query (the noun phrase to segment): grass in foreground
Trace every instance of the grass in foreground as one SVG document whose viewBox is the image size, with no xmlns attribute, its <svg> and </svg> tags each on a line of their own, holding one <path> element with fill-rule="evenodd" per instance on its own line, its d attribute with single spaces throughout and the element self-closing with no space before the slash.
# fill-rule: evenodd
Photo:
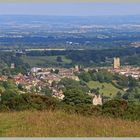
<svg viewBox="0 0 140 140">
<path fill-rule="evenodd" d="M 76 114 L 72 114 L 70 115 L 61 111 L 51 112 L 53 111 L 41 111 L 43 112 L 35 111 L 24 111 L 22 112 L 0 113 L 0 136 L 21 137 L 29 136 L 34 137 L 99 137 L 97 136 L 103 137 L 107 136 L 118 137 L 131 137 L 131 136 L 135 137 L 139 137 L 140 135 L 140 131 L 139 127 L 140 125 L 140 121 L 134 121 L 134 122 L 118 119 L 99 117 L 94 117 L 96 116 L 89 117 L 81 116 Z"/>
<path fill-rule="evenodd" d="M 102 92 L 104 96 L 110 96 L 111 94 L 112 97 L 115 96 L 118 91 L 124 92 L 123 91 L 117 88 L 110 83 L 101 83 L 97 81 L 89 81 L 91 82 L 87 82 L 89 83 L 87 84 L 90 89 L 96 88 L 94 89 L 99 88 L 101 89 L 99 90 L 101 94 Z M 102 85 L 104 85 L 104 88 L 102 88 Z"/>
</svg>

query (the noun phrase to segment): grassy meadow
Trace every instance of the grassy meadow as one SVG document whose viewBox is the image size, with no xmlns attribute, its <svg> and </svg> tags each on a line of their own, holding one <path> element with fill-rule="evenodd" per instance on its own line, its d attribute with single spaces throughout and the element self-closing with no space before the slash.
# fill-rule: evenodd
<svg viewBox="0 0 140 140">
<path fill-rule="evenodd" d="M 57 56 L 22 56 L 22 59 L 24 63 L 27 63 L 32 67 L 40 65 L 45 65 L 46 63 L 49 64 L 56 64 L 57 63 L 56 58 L 57 60 Z M 68 64 L 71 63 L 71 60 L 66 58 L 65 56 L 61 55 L 60 57 L 62 58 L 62 62 L 60 63 L 64 64 Z"/>
<path fill-rule="evenodd" d="M 140 131 L 139 127 L 140 125 L 140 121 L 134 121 L 134 122 L 126 120 L 116 119 L 104 117 L 97 117 L 93 116 L 87 117 L 75 114 L 68 114 L 61 111 L 54 111 L 56 112 L 48 111 L 25 111 L 21 112 L 16 112 L 0 113 L 0 136 L 9 137 L 40 137 L 109 137 L 107 136 L 116 137 L 131 137 L 131 136 L 135 137 L 139 137 L 140 135 Z"/>
<path fill-rule="evenodd" d="M 99 90 L 101 94 L 102 92 L 104 96 L 110 96 L 110 94 L 113 98 L 114 94 L 115 96 L 118 91 L 124 92 L 123 91 L 117 88 L 110 83 L 101 83 L 97 81 L 91 81 L 87 83 L 87 84 L 90 89 L 96 88 L 94 89 L 99 88 L 101 89 Z M 104 85 L 104 88 L 101 87 Z"/>
</svg>

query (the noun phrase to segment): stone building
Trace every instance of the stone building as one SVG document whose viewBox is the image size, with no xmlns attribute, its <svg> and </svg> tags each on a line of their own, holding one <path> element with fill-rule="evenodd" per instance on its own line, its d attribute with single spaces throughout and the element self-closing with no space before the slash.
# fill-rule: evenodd
<svg viewBox="0 0 140 140">
<path fill-rule="evenodd" d="M 119 57 L 115 57 L 113 60 L 113 68 L 116 69 L 120 68 L 120 58 Z"/>
<path fill-rule="evenodd" d="M 102 99 L 101 95 L 94 95 L 93 102 L 92 100 L 93 105 L 102 105 Z"/>
<path fill-rule="evenodd" d="M 15 68 L 15 64 L 13 63 L 11 63 L 10 68 L 13 69 Z"/>
</svg>

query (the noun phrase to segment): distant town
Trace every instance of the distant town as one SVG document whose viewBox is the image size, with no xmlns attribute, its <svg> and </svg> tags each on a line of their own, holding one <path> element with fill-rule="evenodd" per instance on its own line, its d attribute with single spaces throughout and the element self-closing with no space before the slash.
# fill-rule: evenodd
<svg viewBox="0 0 140 140">
<path fill-rule="evenodd" d="M 115 57 L 113 60 L 113 66 L 111 67 L 101 67 L 87 68 L 83 68 L 79 65 L 75 65 L 75 67 L 71 68 L 63 68 L 51 67 L 45 68 L 35 67 L 31 68 L 27 75 L 23 75 L 22 73 L 16 74 L 18 75 L 13 75 L 13 77 L 12 78 L 16 85 L 22 85 L 22 88 L 24 88 L 24 92 L 23 90 L 22 93 L 29 92 L 27 93 L 31 93 L 33 92 L 39 95 L 43 87 L 45 87 L 47 85 L 52 92 L 52 96 L 57 98 L 61 100 L 65 97 L 61 88 L 62 85 L 54 84 L 57 83 L 61 80 L 61 79 L 66 78 L 72 79 L 76 81 L 80 81 L 79 76 L 78 78 L 77 73 L 86 72 L 90 71 L 88 70 L 93 70 L 98 71 L 101 69 L 107 70 L 107 71 L 112 73 L 113 74 L 118 73 L 119 75 L 123 75 L 127 77 L 130 76 L 136 79 L 139 79 L 140 77 L 140 67 L 122 66 L 121 65 L 121 61 L 119 57 Z M 99 94 L 98 96 L 96 95 L 90 94 L 90 90 L 88 94 L 94 96 L 93 100 L 93 104 L 96 105 L 100 104 L 101 106 L 102 104 L 102 98 Z M 7 81 L 8 77 L 8 76 L 3 75 L 0 77 L 0 81 Z M 14 69 L 15 68 L 15 64 L 13 63 L 11 63 L 10 69 Z"/>
</svg>

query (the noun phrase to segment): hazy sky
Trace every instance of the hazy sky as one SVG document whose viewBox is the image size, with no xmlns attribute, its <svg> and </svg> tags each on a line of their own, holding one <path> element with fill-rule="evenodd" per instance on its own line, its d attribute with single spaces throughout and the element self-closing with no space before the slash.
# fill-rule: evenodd
<svg viewBox="0 0 140 140">
<path fill-rule="evenodd" d="M 86 16 L 103 15 L 140 15 L 140 3 L 100 3 L 60 3 L 38 3 L 23 3 L 25 4 L 19 3 L 15 4 L 17 3 L 12 4 L 8 3 L 0 3 L 0 13 L 1 15 L 20 14 L 29 15 L 33 14 L 44 15 L 68 15 L 77 16 L 77 15 L 82 16 Z"/>
</svg>

